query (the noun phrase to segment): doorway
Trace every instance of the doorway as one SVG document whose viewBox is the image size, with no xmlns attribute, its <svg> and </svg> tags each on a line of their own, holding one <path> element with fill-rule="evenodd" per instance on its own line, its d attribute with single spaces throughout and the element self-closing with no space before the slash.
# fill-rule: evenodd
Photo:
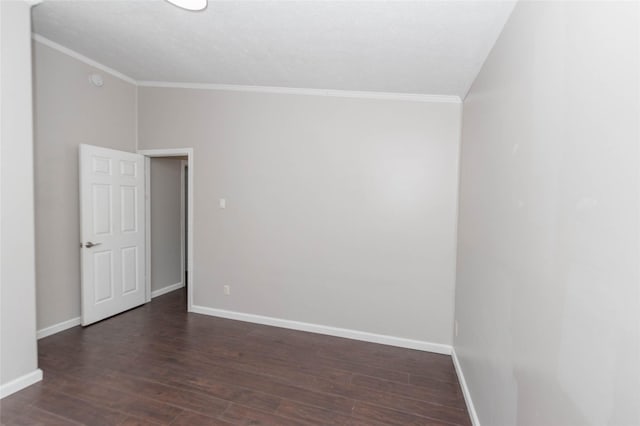
<svg viewBox="0 0 640 426">
<path fill-rule="evenodd" d="M 145 184 L 146 204 L 145 208 L 146 224 L 146 293 L 148 302 L 155 297 L 186 286 L 187 296 L 187 311 L 192 311 L 194 282 L 193 275 L 193 153 L 191 148 L 175 149 L 140 150 L 139 153 L 145 156 L 146 175 Z"/>
</svg>

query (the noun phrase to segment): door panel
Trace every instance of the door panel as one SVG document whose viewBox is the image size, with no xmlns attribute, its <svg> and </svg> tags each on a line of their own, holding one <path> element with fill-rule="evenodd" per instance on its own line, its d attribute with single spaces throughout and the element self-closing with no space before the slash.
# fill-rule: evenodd
<svg viewBox="0 0 640 426">
<path fill-rule="evenodd" d="M 134 186 L 120 186 L 121 196 L 121 232 L 126 233 L 137 232 L 137 188 Z"/>
<path fill-rule="evenodd" d="M 94 297 L 95 304 L 114 299 L 113 298 L 113 271 L 112 251 L 95 251 L 92 253 L 94 270 L 93 272 L 94 282 L 93 284 L 95 293 Z"/>
<path fill-rule="evenodd" d="M 97 184 L 92 185 L 93 223 L 93 233 L 97 236 L 106 236 L 112 234 L 112 223 L 111 218 L 112 204 L 111 185 Z"/>
<path fill-rule="evenodd" d="M 80 194 L 81 214 L 82 324 L 87 325 L 140 305 L 146 301 L 146 289 L 144 283 L 145 240 L 144 191 L 144 157 L 136 154 L 87 145 L 80 145 Z"/>
<path fill-rule="evenodd" d="M 138 275 L 138 269 L 137 264 L 138 262 L 137 247 L 126 247 L 121 250 L 122 260 L 122 276 L 123 294 L 134 292 L 139 288 Z"/>
</svg>

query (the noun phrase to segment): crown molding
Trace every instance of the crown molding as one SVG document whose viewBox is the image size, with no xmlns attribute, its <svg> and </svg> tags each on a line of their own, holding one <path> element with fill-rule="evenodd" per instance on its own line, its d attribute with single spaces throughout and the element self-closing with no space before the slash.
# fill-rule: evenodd
<svg viewBox="0 0 640 426">
<path fill-rule="evenodd" d="M 462 104 L 460 96 L 386 92 L 337 90 L 323 89 L 279 87 L 217 84 L 155 81 L 139 81 L 114 69 L 109 67 L 34 32 L 31 37 L 37 42 L 49 47 L 131 84 L 142 87 L 169 88 L 227 91 L 281 94 L 334 97 L 368 99 L 390 100 L 435 103 L 451 103 Z"/>
<path fill-rule="evenodd" d="M 58 51 L 82 62 L 90 66 L 109 74 L 133 85 L 137 85 L 137 81 L 134 79 L 120 72 L 83 55 L 73 50 L 59 44 L 47 38 L 35 33 L 32 33 L 32 39 L 46 46 Z"/>
<path fill-rule="evenodd" d="M 304 88 L 277 87 L 216 84 L 175 82 L 147 81 L 138 81 L 138 85 L 142 87 L 190 89 L 203 90 L 231 91 L 302 95 L 353 98 L 409 101 L 418 102 L 431 102 L 461 103 L 461 99 L 457 96 L 385 92 L 336 90 Z"/>
</svg>

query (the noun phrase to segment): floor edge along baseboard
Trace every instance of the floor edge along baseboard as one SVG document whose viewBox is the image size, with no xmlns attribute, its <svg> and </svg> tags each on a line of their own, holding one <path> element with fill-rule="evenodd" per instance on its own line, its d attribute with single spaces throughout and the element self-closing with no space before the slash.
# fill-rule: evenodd
<svg viewBox="0 0 640 426">
<path fill-rule="evenodd" d="M 152 300 L 154 298 L 168 293 L 179 289 L 184 287 L 184 283 L 183 282 L 179 282 L 179 283 L 172 284 L 156 290 L 151 291 L 151 296 Z"/>
<path fill-rule="evenodd" d="M 463 392 L 463 394 L 467 407 L 473 426 L 481 426 L 471 395 L 470 391 L 465 378 L 461 365 L 459 361 L 456 353 L 455 348 L 452 348 L 452 358 L 454 365 L 457 377 Z"/>
<path fill-rule="evenodd" d="M 0 386 L 0 400 L 15 393 L 25 388 L 42 380 L 43 376 L 42 370 L 38 368 L 38 369 L 17 378 L 7 383 Z"/>
<path fill-rule="evenodd" d="M 381 344 L 436 353 L 440 354 L 451 355 L 451 346 L 449 345 L 405 338 L 334 327 L 264 316 L 237 312 L 193 305 L 191 312 L 212 316 L 278 327 L 327 335 Z"/>
<path fill-rule="evenodd" d="M 36 335 L 38 340 L 58 333 L 81 324 L 81 317 L 76 317 L 47 327 L 46 327 L 37 331 Z"/>
</svg>

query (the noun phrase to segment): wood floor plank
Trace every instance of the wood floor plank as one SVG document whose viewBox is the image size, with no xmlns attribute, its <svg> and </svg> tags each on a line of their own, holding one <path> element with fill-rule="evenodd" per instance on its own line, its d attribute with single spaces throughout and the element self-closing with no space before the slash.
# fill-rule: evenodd
<svg viewBox="0 0 640 426">
<path fill-rule="evenodd" d="M 127 417 L 117 426 L 155 426 L 159 425 L 157 423 L 148 421 L 133 417 Z"/>
<path fill-rule="evenodd" d="M 448 388 L 436 389 L 401 384 L 366 376 L 355 376 L 352 382 L 353 384 L 369 388 L 381 390 L 387 393 L 439 404 L 463 410 L 466 406 L 462 394 L 455 389 Z"/>
<path fill-rule="evenodd" d="M 361 419 L 382 422 L 389 425 L 408 426 L 448 426 L 447 424 L 429 419 L 416 416 L 395 410 L 372 405 L 366 403 L 358 402 L 354 408 L 353 413 L 354 416 Z"/>
<path fill-rule="evenodd" d="M 353 377 L 352 383 L 358 383 L 365 381 L 372 384 L 372 386 L 379 386 L 384 383 L 385 387 L 387 385 L 393 388 L 402 389 L 409 393 L 416 395 L 421 395 L 423 391 L 427 396 L 431 395 L 433 391 L 455 396 L 456 397 L 461 397 L 462 393 L 461 389 L 457 383 L 435 380 L 422 380 L 419 386 L 412 383 L 407 384 L 403 384 L 363 375 L 358 375 L 358 374 Z"/>
<path fill-rule="evenodd" d="M 364 387 L 352 384 L 345 386 L 334 386 L 330 389 L 324 389 L 328 392 L 341 395 L 359 401 L 382 407 L 396 410 L 442 422 L 454 425 L 469 426 L 470 422 L 466 409 L 447 406 L 430 401 L 426 401 L 418 399 L 413 399 L 406 396 L 390 393 L 376 388 Z M 464 402 L 462 399 L 456 403 L 463 406 Z"/>
<path fill-rule="evenodd" d="M 270 394 L 249 389 L 233 384 L 211 381 L 202 381 L 198 374 L 178 366 L 173 366 L 170 368 L 163 368 L 156 365 L 147 365 L 147 368 L 139 368 L 138 366 L 124 365 L 117 371 L 146 380 L 156 382 L 182 390 L 196 393 L 226 401 L 239 403 L 251 407 L 268 411 L 272 411 L 276 409 L 282 400 L 278 397 Z"/>
<path fill-rule="evenodd" d="M 248 373 L 233 369 L 215 368 L 203 373 L 202 377 L 197 377 L 190 381 L 189 383 L 195 386 L 201 386 L 206 388 L 218 382 L 233 384 L 279 397 L 322 407 L 329 407 L 334 410 L 345 413 L 349 412 L 353 404 L 351 400 L 340 396 L 309 390 L 304 388 L 283 383 L 264 376 Z"/>
<path fill-rule="evenodd" d="M 81 425 L 81 423 L 77 423 L 71 420 L 40 409 L 36 407 L 30 407 L 18 416 L 12 418 L 6 421 L 2 420 L 2 425 L 11 426 L 68 426 Z"/>
<path fill-rule="evenodd" d="M 328 406 L 347 413 L 352 407 L 352 401 L 340 396 L 315 392 L 306 388 L 298 383 L 290 384 L 285 380 L 277 377 L 277 375 L 263 375 L 250 372 L 227 365 L 208 363 L 204 361 L 195 362 L 188 357 L 178 357 L 180 365 L 182 376 L 181 383 L 168 379 L 175 385 L 186 384 L 205 391 L 217 387 L 220 383 L 237 386 L 262 393 L 295 400 L 308 403 L 312 402 L 320 406 Z M 156 353 L 147 355 L 149 359 L 158 360 L 163 360 L 166 355 Z M 201 370 L 198 375 L 189 372 Z M 202 368 L 204 364 L 207 368 Z"/>
<path fill-rule="evenodd" d="M 309 422 L 304 422 L 287 418 L 273 414 L 268 413 L 235 404 L 232 404 L 221 416 L 222 419 L 236 425 L 267 425 L 290 426 L 298 426 L 302 424 L 312 425 L 321 423 Z"/>
<path fill-rule="evenodd" d="M 364 363 L 377 368 L 389 368 L 391 365 L 396 370 L 411 374 L 421 375 L 426 370 L 433 368 L 445 369 L 449 371 L 456 371 L 449 356 L 437 354 L 430 354 L 422 359 L 416 359 L 416 355 L 405 351 L 402 356 L 392 357 L 386 349 L 383 353 L 377 351 L 369 352 L 359 348 L 340 349 L 328 347 L 318 349 L 318 354 L 323 357 L 350 362 Z"/>
<path fill-rule="evenodd" d="M 181 361 L 205 365 L 218 366 L 226 368 L 232 368 L 246 372 L 275 377 L 293 383 L 315 382 L 320 380 L 338 383 L 349 383 L 353 375 L 352 372 L 330 368 L 315 368 L 300 365 L 295 359 L 283 360 L 276 360 L 256 354 L 251 354 L 237 357 L 226 355 L 218 355 L 213 349 L 206 352 L 204 348 L 189 351 L 188 353 L 181 353 Z M 172 354 L 174 350 L 166 345 L 155 345 L 149 349 L 157 353 Z"/>
<path fill-rule="evenodd" d="M 341 425 L 348 424 L 351 418 L 350 415 L 341 414 L 334 411 L 295 402 L 288 400 L 284 400 L 281 404 L 276 413 L 302 422 L 306 422 L 317 423 L 327 425 Z"/>
<path fill-rule="evenodd" d="M 52 413 L 64 418 L 67 418 L 75 422 L 88 425 L 103 426 L 116 425 L 124 420 L 127 416 L 117 411 L 111 409 L 107 407 L 95 404 L 63 394 L 49 391 L 40 395 L 34 403 L 35 407 Z"/>
<path fill-rule="evenodd" d="M 215 418 L 196 413 L 190 412 L 182 412 L 171 424 L 171 426 L 230 426 L 233 424 L 217 418 Z"/>
<path fill-rule="evenodd" d="M 228 406 L 230 402 L 200 393 L 187 391 L 159 383 L 147 381 L 138 378 L 134 376 L 117 372 L 110 372 L 97 376 L 96 380 L 111 388 L 134 394 L 143 395 L 160 403 L 166 404 L 171 406 L 193 411 L 201 414 L 215 417 L 221 414 Z"/>
<path fill-rule="evenodd" d="M 146 397 L 144 393 L 136 394 L 123 387 L 109 387 L 107 381 L 93 379 L 85 381 L 81 381 L 69 376 L 62 378 L 60 377 L 52 383 L 57 392 L 112 409 L 140 419 L 158 424 L 169 424 L 182 410 L 173 405 L 168 405 Z"/>
<path fill-rule="evenodd" d="M 355 391 L 359 396 L 360 401 L 365 402 L 382 407 L 392 409 L 427 418 L 433 420 L 453 425 L 464 426 L 471 426 L 471 422 L 466 409 L 457 409 L 432 402 L 422 401 L 384 392 L 378 389 L 360 388 L 356 386 L 357 390 Z"/>
<path fill-rule="evenodd" d="M 41 389 L 41 383 L 38 383 L 22 391 L 6 397 L 0 401 L 0 424 L 10 424 L 10 422 L 23 415 L 26 410 L 32 405 L 35 396 Z"/>
<path fill-rule="evenodd" d="M 215 342 L 199 341 L 196 345 L 196 350 L 204 350 L 216 355 L 253 362 L 256 358 L 268 362 L 275 363 L 285 366 L 293 366 L 301 371 L 309 374 L 324 375 L 331 372 L 336 375 L 348 373 L 358 373 L 388 380 L 397 381 L 401 383 L 409 383 L 409 373 L 384 368 L 372 367 L 368 365 L 341 360 L 329 359 L 316 356 L 313 351 L 308 349 L 302 350 L 297 348 L 284 351 L 280 348 L 272 348 L 268 340 L 261 345 L 245 340 L 228 340 L 219 346 Z M 264 352 L 265 345 L 271 347 L 268 352 Z"/>
<path fill-rule="evenodd" d="M 3 425 L 107 425 L 136 426 L 161 425 L 184 426 L 275 425 L 279 426 L 312 425 L 373 426 L 392 425 L 467 426 L 471 424 L 451 358 L 447 356 L 189 313 L 185 312 L 186 291 L 180 290 L 158 297 L 148 304 L 86 328 L 76 327 L 38 341 L 39 365 L 45 372 L 44 381 L 0 401 L 0 419 Z"/>
<path fill-rule="evenodd" d="M 70 370 L 64 374 L 47 372 L 42 383 L 48 393 L 52 390 L 59 393 L 129 415 L 138 416 L 138 420 L 146 420 L 155 424 L 168 424 L 179 411 L 173 406 L 159 403 L 142 395 L 138 395 L 126 392 L 123 388 L 110 389 L 105 382 L 95 380 L 102 370 L 98 368 L 77 367 Z"/>
<path fill-rule="evenodd" d="M 420 386 L 429 386 L 435 381 L 442 381 L 450 383 L 458 383 L 457 376 L 454 368 L 449 368 L 444 369 L 440 368 L 432 368 L 430 369 L 426 369 L 422 371 L 421 375 L 411 374 L 409 379 L 409 383 L 413 385 Z"/>
</svg>

